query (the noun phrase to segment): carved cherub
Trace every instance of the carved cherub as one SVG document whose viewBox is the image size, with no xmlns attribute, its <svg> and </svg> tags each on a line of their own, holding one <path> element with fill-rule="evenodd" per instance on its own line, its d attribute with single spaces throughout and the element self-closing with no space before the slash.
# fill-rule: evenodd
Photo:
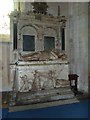
<svg viewBox="0 0 90 120">
<path fill-rule="evenodd" d="M 21 86 L 20 91 L 29 91 L 31 86 L 31 83 L 27 76 L 28 75 L 23 75 L 25 76 L 20 76 L 21 80 Z"/>
</svg>

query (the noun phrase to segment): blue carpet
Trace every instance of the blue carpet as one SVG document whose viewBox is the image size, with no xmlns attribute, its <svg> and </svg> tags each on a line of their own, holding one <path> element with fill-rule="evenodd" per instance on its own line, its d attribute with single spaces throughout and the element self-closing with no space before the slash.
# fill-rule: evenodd
<svg viewBox="0 0 90 120">
<path fill-rule="evenodd" d="M 5 118 L 88 118 L 88 103 L 90 103 L 90 100 L 83 100 L 78 103 L 69 104 L 65 105 L 56 106 L 52 107 L 44 108 L 29 110 L 22 111 L 16 112 L 8 112 L 8 109 L 2 109 L 2 117 Z"/>
</svg>

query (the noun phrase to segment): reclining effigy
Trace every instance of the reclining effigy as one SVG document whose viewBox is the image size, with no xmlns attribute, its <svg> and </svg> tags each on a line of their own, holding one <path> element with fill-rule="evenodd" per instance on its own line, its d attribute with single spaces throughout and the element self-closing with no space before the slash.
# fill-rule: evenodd
<svg viewBox="0 0 90 120">
<path fill-rule="evenodd" d="M 54 50 L 56 49 L 52 50 L 51 52 L 41 51 L 36 52 L 23 55 L 20 54 L 20 60 L 25 61 L 41 61 L 54 60 L 60 59 L 63 60 L 67 60 L 67 56 L 64 50 L 62 53 L 60 50 Z"/>
</svg>

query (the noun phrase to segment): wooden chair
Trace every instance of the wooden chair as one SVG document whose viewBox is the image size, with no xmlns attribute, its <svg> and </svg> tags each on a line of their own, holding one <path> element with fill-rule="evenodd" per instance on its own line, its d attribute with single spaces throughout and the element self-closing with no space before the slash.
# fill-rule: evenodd
<svg viewBox="0 0 90 120">
<path fill-rule="evenodd" d="M 78 77 L 80 77 L 76 74 L 69 74 L 68 77 L 70 82 L 70 86 L 73 91 L 75 94 L 75 96 L 78 92 L 77 85 Z M 72 83 L 73 83 L 73 84 L 72 85 Z"/>
</svg>

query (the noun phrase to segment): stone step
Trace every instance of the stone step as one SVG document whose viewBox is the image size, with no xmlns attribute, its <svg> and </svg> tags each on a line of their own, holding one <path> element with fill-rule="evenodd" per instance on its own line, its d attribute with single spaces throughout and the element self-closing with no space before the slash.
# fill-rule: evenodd
<svg viewBox="0 0 90 120">
<path fill-rule="evenodd" d="M 50 90 L 47 92 L 48 91 L 44 91 L 44 95 L 43 92 L 40 91 L 40 92 L 33 94 L 30 95 L 28 92 L 25 96 L 25 93 L 21 95 L 20 93 L 19 93 L 16 103 L 17 105 L 26 104 L 34 104 L 47 102 L 60 100 L 73 98 L 74 97 L 74 93 L 70 90 L 72 89 L 67 89 L 69 88 L 65 89 L 67 88 L 63 89 Z M 46 93 L 48 94 L 45 94 Z"/>
<path fill-rule="evenodd" d="M 74 98 L 74 94 L 65 94 L 63 95 L 59 95 L 49 96 L 45 96 L 36 98 L 23 100 L 17 101 L 16 105 L 24 105 L 31 104 L 44 103 L 54 101 L 62 100 Z"/>
<path fill-rule="evenodd" d="M 76 103 L 80 101 L 75 97 L 74 98 L 62 100 L 54 101 L 42 103 L 35 104 L 23 105 L 17 106 L 19 105 L 14 106 L 10 106 L 9 108 L 9 112 L 13 112 L 20 111 L 24 110 L 25 112 L 25 110 L 36 109 L 49 107 L 62 105 Z"/>
<path fill-rule="evenodd" d="M 17 98 L 19 100 L 24 99 L 22 100 L 28 99 L 32 99 L 45 96 L 49 96 L 52 95 L 50 96 L 57 95 L 70 94 L 72 94 L 72 92 L 70 88 L 57 88 L 59 89 L 45 90 L 40 91 L 33 93 L 34 92 L 22 93 L 18 93 Z"/>
</svg>

